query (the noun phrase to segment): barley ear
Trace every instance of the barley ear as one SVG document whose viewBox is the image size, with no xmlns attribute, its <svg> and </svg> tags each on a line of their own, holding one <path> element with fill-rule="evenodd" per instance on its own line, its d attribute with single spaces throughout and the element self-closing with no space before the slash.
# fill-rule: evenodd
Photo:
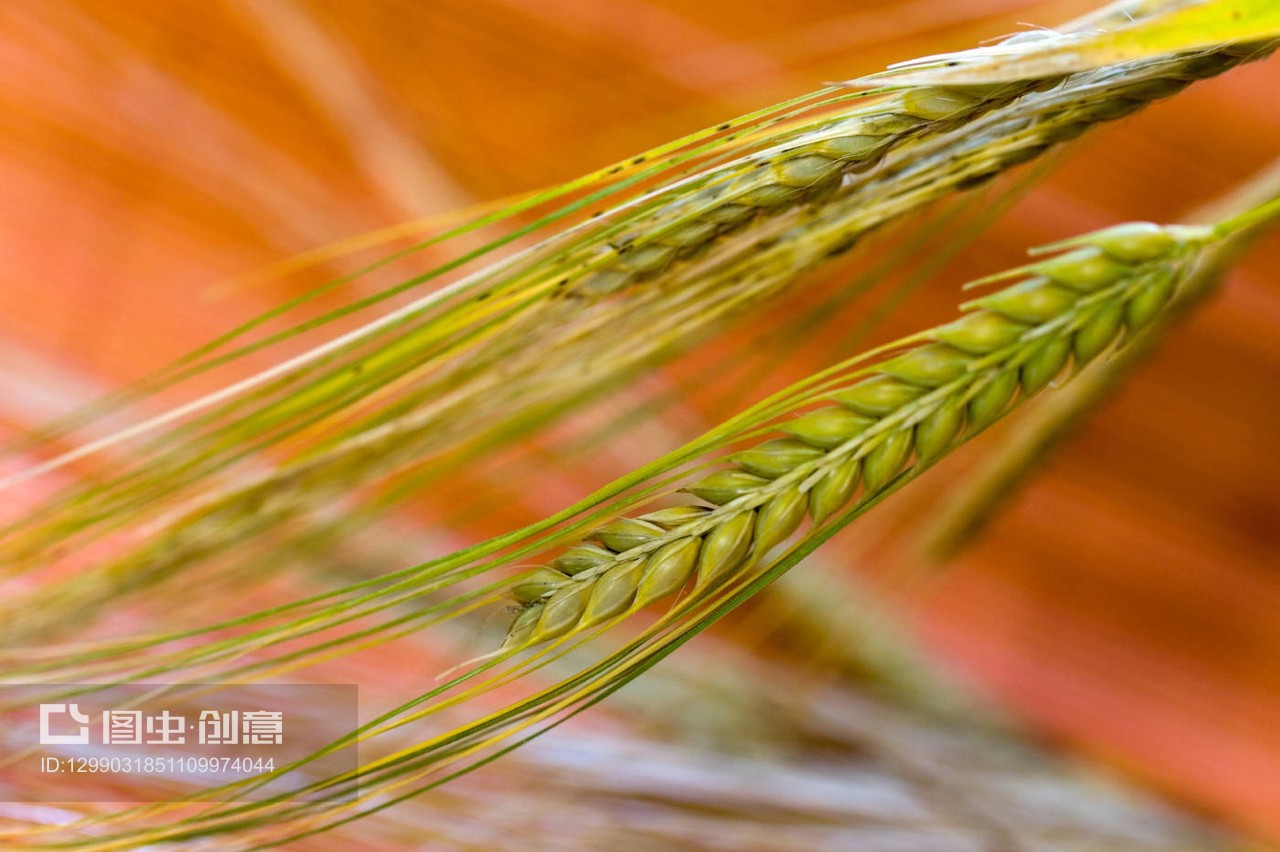
<svg viewBox="0 0 1280 852">
<path fill-rule="evenodd" d="M 871 504 L 904 475 L 913 476 L 1011 410 L 1015 403 L 1038 393 L 1150 323 L 1216 236 L 1212 229 L 1138 223 L 1107 229 L 1059 245 L 1060 253 L 985 280 L 1016 279 L 1009 287 L 968 303 L 964 317 L 904 341 L 894 356 L 853 372 L 850 383 L 825 393 L 824 401 L 836 404 L 813 408 L 774 426 L 788 437 L 768 439 L 724 457 L 727 465 L 682 490 L 712 505 L 674 507 L 611 522 L 591 535 L 600 544 L 578 544 L 519 582 L 512 593 L 524 606 L 503 646 L 515 650 L 578 631 L 680 591 L 693 579 L 692 597 L 699 598 L 745 572 L 800 528 L 807 514 L 815 528 L 852 507 Z"/>
</svg>

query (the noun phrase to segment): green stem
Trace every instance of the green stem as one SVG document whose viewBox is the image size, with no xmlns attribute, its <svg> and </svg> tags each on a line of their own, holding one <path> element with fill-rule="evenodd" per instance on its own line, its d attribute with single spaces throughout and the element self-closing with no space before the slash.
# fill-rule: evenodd
<svg viewBox="0 0 1280 852">
<path fill-rule="evenodd" d="M 1269 224 L 1280 216 L 1280 193 L 1268 200 L 1236 215 L 1219 222 L 1214 229 L 1217 234 L 1224 237 L 1247 231 L 1256 229 Z"/>
</svg>

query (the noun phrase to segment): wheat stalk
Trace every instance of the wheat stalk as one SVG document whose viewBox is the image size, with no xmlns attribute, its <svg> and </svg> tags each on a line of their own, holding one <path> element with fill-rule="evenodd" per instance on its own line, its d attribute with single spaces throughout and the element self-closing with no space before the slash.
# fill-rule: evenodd
<svg viewBox="0 0 1280 852">
<path fill-rule="evenodd" d="M 510 629 L 503 647 L 512 651 L 592 627 L 675 593 L 691 584 L 695 596 L 748 569 L 795 532 L 807 516 L 816 527 L 843 508 L 876 499 L 908 468 L 927 466 L 1000 417 L 1021 397 L 1030 397 L 1051 383 L 1073 360 L 1079 368 L 1110 347 L 1124 333 L 1134 333 L 1154 319 L 1215 233 L 1212 229 L 1138 223 L 1100 231 L 1048 248 L 1064 253 L 979 282 L 1016 278 L 1019 283 L 970 303 L 963 318 L 912 338 L 914 345 L 874 368 L 861 382 L 827 392 L 828 405 L 777 426 L 784 435 L 729 456 L 732 466 L 715 472 L 684 489 L 704 501 L 620 519 L 596 530 L 590 539 L 520 579 L 511 592 L 523 607 Z"/>
</svg>

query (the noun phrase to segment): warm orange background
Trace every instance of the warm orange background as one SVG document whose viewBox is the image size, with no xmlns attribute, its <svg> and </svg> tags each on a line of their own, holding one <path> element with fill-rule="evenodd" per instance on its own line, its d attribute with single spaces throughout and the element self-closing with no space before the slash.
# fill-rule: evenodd
<svg viewBox="0 0 1280 852">
<path fill-rule="evenodd" d="M 785 3 L 670 0 L 436 0 L 200 2 L 11 2 L 0 4 L 0 419 L 26 426 L 149 370 L 287 294 L 278 284 L 211 297 L 211 285 L 299 251 L 375 228 L 553 183 L 737 113 L 923 53 L 966 47 L 1029 23 L 1050 24 L 1087 10 L 1090 3 L 797 0 Z M 1274 237 L 1231 277 L 1225 295 L 1194 316 L 1113 403 L 1091 420 L 975 548 L 936 580 L 889 584 L 930 648 L 1046 735 L 1240 826 L 1280 839 L 1280 457 L 1280 274 Z M 1129 218 L 1173 219 L 1231 186 L 1280 152 L 1280 60 L 1235 72 L 1086 138 L 1052 177 L 888 325 L 887 334 L 944 318 L 955 308 L 955 283 L 1017 262 L 1023 247 Z M 845 535 L 848 552 L 886 577 L 900 576 L 909 546 L 884 542 L 911 501 Z M 1000 438 L 997 430 L 946 467 L 954 475 Z M 823 353 L 811 348 L 800 361 L 823 364 Z"/>
</svg>

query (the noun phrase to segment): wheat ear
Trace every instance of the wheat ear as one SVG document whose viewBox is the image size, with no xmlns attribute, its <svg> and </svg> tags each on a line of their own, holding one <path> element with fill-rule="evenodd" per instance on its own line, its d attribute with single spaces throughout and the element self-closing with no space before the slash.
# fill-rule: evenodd
<svg viewBox="0 0 1280 852">
<path fill-rule="evenodd" d="M 584 297 L 601 296 L 660 276 L 677 261 L 701 256 L 717 241 L 747 228 L 756 220 L 776 216 L 802 205 L 817 202 L 836 191 L 850 175 L 871 169 L 910 138 L 948 131 L 1029 92 L 1056 84 L 1055 78 L 989 86 L 943 87 L 935 86 L 904 90 L 803 132 L 779 144 L 724 165 L 697 179 L 706 185 L 692 192 L 683 192 L 637 221 L 624 233 L 609 240 L 586 265 L 594 271 L 575 284 L 568 294 Z"/>
<path fill-rule="evenodd" d="M 824 393 L 830 404 L 778 425 L 783 435 L 728 457 L 732 464 L 683 489 L 706 502 L 674 507 L 614 521 L 513 585 L 512 594 L 523 607 L 509 630 L 503 648 L 515 650 L 591 627 L 669 596 L 692 584 L 695 596 L 748 569 L 797 530 L 807 515 L 816 527 L 850 503 L 874 500 L 911 466 L 927 466 L 1007 412 L 1019 397 L 1034 395 L 1062 373 L 1070 361 L 1083 365 L 1111 346 L 1121 335 L 1142 329 L 1159 313 L 1215 232 L 1210 228 L 1135 223 L 1101 231 L 1047 248 L 1063 253 L 976 283 L 1015 278 L 1019 283 L 968 304 L 962 318 L 909 339 L 910 347 L 865 372 L 862 381 Z"/>
<path fill-rule="evenodd" d="M 689 182 L 683 180 L 658 196 L 655 208 L 629 222 L 626 230 L 610 237 L 582 267 L 590 271 L 564 292 L 593 298 L 659 277 L 678 261 L 701 256 L 716 242 L 759 221 L 823 199 L 837 191 L 858 173 L 868 171 L 911 139 L 945 133 L 1033 92 L 1054 88 L 1069 75 L 1061 72 L 984 84 L 912 86 L 889 92 L 870 104 L 799 129 L 765 148 L 708 170 Z M 1161 10 L 1161 3 L 1117 3 L 1054 30 L 1022 31 L 987 48 L 1017 51 L 1065 41 L 1100 27 L 1117 27 Z"/>
</svg>

